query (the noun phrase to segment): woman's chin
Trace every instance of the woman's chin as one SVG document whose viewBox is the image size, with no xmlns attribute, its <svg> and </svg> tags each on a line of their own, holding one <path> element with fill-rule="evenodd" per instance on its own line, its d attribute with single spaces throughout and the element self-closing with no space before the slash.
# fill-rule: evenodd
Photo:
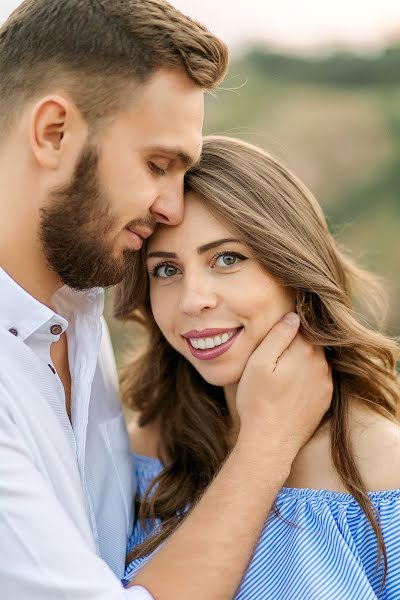
<svg viewBox="0 0 400 600">
<path fill-rule="evenodd" d="M 211 385 L 220 387 L 224 387 L 238 384 L 240 380 L 243 370 L 242 368 L 238 373 L 233 373 L 231 369 L 229 372 L 223 372 L 223 369 L 219 372 L 205 369 L 199 370 L 198 371 L 205 381 Z"/>
<path fill-rule="evenodd" d="M 223 387 L 238 384 L 242 376 L 244 370 L 246 366 L 249 355 L 241 355 L 239 359 L 237 356 L 227 357 L 228 360 L 220 360 L 224 357 L 220 357 L 214 360 L 200 360 L 186 355 L 187 359 L 206 382 L 214 386 Z"/>
</svg>

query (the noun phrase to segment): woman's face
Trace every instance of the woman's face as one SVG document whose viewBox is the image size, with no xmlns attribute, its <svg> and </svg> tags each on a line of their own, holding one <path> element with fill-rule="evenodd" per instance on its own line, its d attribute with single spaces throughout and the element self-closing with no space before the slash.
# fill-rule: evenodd
<svg viewBox="0 0 400 600">
<path fill-rule="evenodd" d="M 147 249 L 147 268 L 149 273 L 151 305 L 154 317 L 161 331 L 170 344 L 190 362 L 207 382 L 219 386 L 226 386 L 238 383 L 250 356 L 276 322 L 286 313 L 294 309 L 294 293 L 261 269 L 249 250 L 234 233 L 212 215 L 197 196 L 188 193 L 185 200 L 185 215 L 182 224 L 173 227 L 162 225 L 150 239 Z"/>
</svg>

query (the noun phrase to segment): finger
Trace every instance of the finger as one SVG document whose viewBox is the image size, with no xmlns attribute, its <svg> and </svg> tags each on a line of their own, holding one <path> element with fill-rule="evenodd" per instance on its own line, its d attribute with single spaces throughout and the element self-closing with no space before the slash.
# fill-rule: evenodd
<svg viewBox="0 0 400 600">
<path fill-rule="evenodd" d="M 325 359 L 325 347 L 315 343 L 306 338 L 299 332 L 295 338 L 286 351 L 285 354 L 290 352 L 293 358 L 304 356 L 314 356 L 326 362 Z"/>
<path fill-rule="evenodd" d="M 294 360 L 307 354 L 314 349 L 314 345 L 307 339 L 302 335 L 301 331 L 298 331 L 297 334 L 289 345 L 281 355 L 280 360 L 281 360 L 288 355 L 290 355 L 291 359 Z"/>
<path fill-rule="evenodd" d="M 269 332 L 259 347 L 262 351 L 263 355 L 266 355 L 273 365 L 276 364 L 279 358 L 292 342 L 298 331 L 300 323 L 300 319 L 296 313 L 288 313 L 279 321 L 274 326 Z"/>
<path fill-rule="evenodd" d="M 292 342 L 279 358 L 279 368 L 295 370 L 299 368 L 299 365 L 310 365 L 312 362 L 315 370 L 319 363 L 322 377 L 327 374 L 329 366 L 325 354 L 325 350 L 323 346 L 317 346 L 298 333 Z"/>
</svg>

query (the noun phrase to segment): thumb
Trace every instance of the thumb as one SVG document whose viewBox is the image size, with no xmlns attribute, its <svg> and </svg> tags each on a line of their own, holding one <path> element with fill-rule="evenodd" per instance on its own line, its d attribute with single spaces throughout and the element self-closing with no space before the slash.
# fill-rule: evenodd
<svg viewBox="0 0 400 600">
<path fill-rule="evenodd" d="M 289 346 L 295 337 L 299 329 L 300 324 L 300 320 L 297 314 L 293 312 L 290 312 L 274 325 L 265 338 L 259 348 L 262 349 L 263 354 L 267 356 L 273 365 L 275 365 L 282 354 Z"/>
</svg>

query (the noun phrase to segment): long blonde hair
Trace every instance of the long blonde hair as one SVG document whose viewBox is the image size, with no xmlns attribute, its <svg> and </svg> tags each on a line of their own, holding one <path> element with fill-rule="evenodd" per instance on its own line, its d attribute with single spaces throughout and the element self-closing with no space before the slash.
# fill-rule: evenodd
<svg viewBox="0 0 400 600">
<path fill-rule="evenodd" d="M 200 196 L 205 206 L 246 244 L 261 266 L 284 285 L 296 291 L 297 307 L 304 334 L 323 347 L 333 372 L 334 391 L 332 405 L 323 422 L 330 420 L 332 459 L 343 485 L 354 496 L 373 528 L 378 540 L 378 562 L 383 555 L 385 580 L 387 564 L 384 542 L 374 510 L 354 459 L 348 428 L 348 412 L 350 399 L 357 399 L 393 421 L 399 418 L 399 387 L 395 369 L 399 349 L 395 342 L 372 328 L 354 309 L 363 300 L 369 304 L 369 315 L 381 321 L 382 311 L 376 300 L 380 297 L 379 283 L 375 277 L 355 265 L 339 248 L 329 231 L 320 206 L 308 189 L 286 168 L 264 151 L 242 141 L 224 137 L 205 138 L 201 160 L 186 176 L 186 190 Z M 149 332 L 147 348 L 127 364 L 122 377 L 123 398 L 126 404 L 138 411 L 140 426 L 157 421 L 160 431 L 159 457 L 168 457 L 163 470 L 139 505 L 140 520 L 160 518 L 163 525 L 161 530 L 134 551 L 128 559 L 149 553 L 176 528 L 189 505 L 193 507 L 215 475 L 229 452 L 228 436 L 231 423 L 222 389 L 206 383 L 192 366 L 167 343 L 153 318 L 149 300 L 144 248 L 137 257 L 131 276 L 118 287 L 114 313 L 121 319 L 132 319 L 143 324 Z"/>
</svg>

